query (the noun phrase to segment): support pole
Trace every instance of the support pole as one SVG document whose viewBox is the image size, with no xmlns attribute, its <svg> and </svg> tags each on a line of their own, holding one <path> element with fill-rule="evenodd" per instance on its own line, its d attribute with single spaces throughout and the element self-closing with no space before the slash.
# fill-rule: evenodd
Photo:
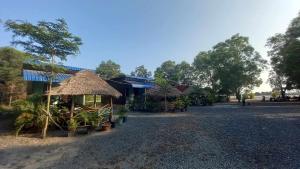
<svg viewBox="0 0 300 169">
<path fill-rule="evenodd" d="M 75 101 L 75 98 L 76 97 L 72 96 L 71 106 L 70 115 L 70 120 L 73 116 L 74 112 Z"/>
<path fill-rule="evenodd" d="M 109 118 L 110 123 L 112 121 L 113 113 L 113 101 L 112 96 L 110 101 L 111 103 L 110 102 L 111 107 L 110 120 Z"/>
<path fill-rule="evenodd" d="M 98 95 L 94 95 L 94 108 L 96 108 L 96 96 Z"/>
</svg>

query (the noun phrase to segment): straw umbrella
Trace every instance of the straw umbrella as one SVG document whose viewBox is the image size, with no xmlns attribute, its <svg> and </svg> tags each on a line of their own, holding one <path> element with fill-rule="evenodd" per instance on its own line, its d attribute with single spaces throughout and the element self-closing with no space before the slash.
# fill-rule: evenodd
<svg viewBox="0 0 300 169">
<path fill-rule="evenodd" d="M 164 98 L 165 111 L 167 111 L 167 97 L 177 97 L 181 95 L 183 93 L 181 92 L 176 88 L 170 85 L 164 87 L 158 86 L 160 85 L 155 85 L 154 87 L 149 89 L 147 92 L 148 95 L 155 97 L 160 97 Z"/>
<path fill-rule="evenodd" d="M 73 116 L 74 106 L 74 96 L 79 95 L 101 95 L 112 96 L 111 99 L 111 105 L 113 108 L 112 97 L 120 97 L 122 94 L 118 91 L 109 85 L 109 84 L 94 73 L 90 71 L 86 70 L 83 70 L 78 72 L 73 76 L 65 80 L 60 83 L 60 86 L 53 88 L 51 95 L 70 95 L 72 96 L 71 117 Z"/>
<path fill-rule="evenodd" d="M 167 89 L 167 90 L 162 89 L 160 86 L 156 85 L 154 87 L 149 89 L 148 91 L 147 89 L 147 94 L 151 96 L 162 97 L 166 97 L 164 96 L 171 97 L 176 97 L 182 95 L 182 92 L 180 91 L 176 88 L 172 86 L 169 86 Z"/>
</svg>

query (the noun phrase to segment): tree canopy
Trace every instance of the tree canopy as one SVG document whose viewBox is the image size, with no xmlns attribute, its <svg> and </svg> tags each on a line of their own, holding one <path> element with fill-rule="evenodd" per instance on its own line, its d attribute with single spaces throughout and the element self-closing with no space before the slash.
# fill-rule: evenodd
<svg viewBox="0 0 300 169">
<path fill-rule="evenodd" d="M 120 69 L 120 65 L 116 63 L 111 60 L 107 60 L 109 61 L 102 61 L 98 67 L 96 69 L 96 73 L 100 75 L 100 77 L 104 78 L 105 79 L 109 79 L 117 77 L 121 75 L 122 74 Z"/>
<path fill-rule="evenodd" d="M 170 83 L 183 84 L 187 85 L 191 85 L 193 82 L 194 75 L 193 73 L 194 69 L 193 68 L 190 64 L 185 61 L 183 61 L 177 65 L 175 61 L 168 60 L 168 61 L 163 62 L 160 67 L 157 68 L 155 72 L 155 79 L 158 75 L 160 76 L 167 80 Z"/>
<path fill-rule="evenodd" d="M 259 86 L 262 82 L 260 78 L 260 74 L 264 68 L 266 62 L 254 48 L 250 45 L 248 37 L 241 36 L 238 34 L 231 36 L 231 38 L 221 42 L 214 46 L 212 50 L 205 52 L 200 52 L 196 57 L 193 64 L 197 73 L 198 80 L 200 80 L 200 84 L 211 87 L 216 93 L 228 95 L 234 93 L 238 96 L 240 96 L 240 92 L 244 89 L 251 89 L 255 86 Z"/>
<path fill-rule="evenodd" d="M 23 62 L 26 58 L 30 57 L 24 53 L 13 48 L 7 47 L 3 47 L 1 48 L 0 49 L 0 80 L 4 81 L 7 89 L 6 91 L 9 96 L 9 105 L 11 105 L 12 99 L 13 94 L 17 92 L 17 89 L 22 87 L 23 86 L 22 73 Z"/>
<path fill-rule="evenodd" d="M 151 71 L 149 71 L 143 66 L 145 65 L 142 65 L 137 67 L 136 66 L 135 71 L 131 72 L 131 76 L 135 76 L 139 77 L 148 78 L 152 76 L 152 75 Z"/>
<path fill-rule="evenodd" d="M 292 20 L 285 33 L 276 34 L 268 39 L 267 44 L 266 44 L 270 49 L 267 54 L 270 56 L 271 60 L 272 71 L 270 75 L 270 82 L 275 81 L 274 77 L 282 79 L 286 79 L 282 82 L 284 82 L 285 89 L 300 88 L 300 44 L 300 12 L 297 17 Z M 275 72 L 276 76 L 273 76 Z"/>
</svg>

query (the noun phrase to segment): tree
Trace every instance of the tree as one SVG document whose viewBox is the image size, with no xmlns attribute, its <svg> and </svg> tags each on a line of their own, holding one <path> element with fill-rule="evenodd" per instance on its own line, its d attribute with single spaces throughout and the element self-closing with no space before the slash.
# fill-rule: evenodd
<svg viewBox="0 0 300 169">
<path fill-rule="evenodd" d="M 285 97 L 286 90 L 287 90 L 291 89 L 290 82 L 289 84 L 287 77 L 283 75 L 278 73 L 277 71 L 277 73 L 273 70 L 274 71 L 270 71 L 269 75 L 269 79 L 268 80 L 270 84 L 274 91 L 275 90 L 279 90 L 282 98 L 286 98 Z"/>
<path fill-rule="evenodd" d="M 140 77 L 147 78 L 151 77 L 152 74 L 150 70 L 149 72 L 144 66 L 145 65 L 141 65 L 141 66 L 136 67 L 135 71 L 131 72 L 131 76 L 135 76 Z"/>
<path fill-rule="evenodd" d="M 283 98 L 285 98 L 286 89 L 287 90 L 292 88 L 292 84 L 289 80 L 285 74 L 284 69 L 285 71 L 285 65 L 283 64 L 284 58 L 282 51 L 288 39 L 285 34 L 277 34 L 274 36 L 269 38 L 267 42 L 266 46 L 270 48 L 268 52 L 268 56 L 270 57 L 272 70 L 269 74 L 269 78 L 268 80 L 273 89 L 280 90 L 281 96 Z"/>
<path fill-rule="evenodd" d="M 190 64 L 185 61 L 180 62 L 182 63 L 176 65 L 176 67 L 175 67 L 178 80 L 178 83 L 181 84 L 187 85 L 191 85 L 193 84 L 194 76 L 194 72 L 193 74 L 194 69 L 193 68 Z"/>
<path fill-rule="evenodd" d="M 164 95 L 164 106 L 165 106 L 164 110 L 167 111 L 167 93 L 168 93 L 171 86 L 170 85 L 167 79 L 166 80 L 163 74 L 158 74 L 160 73 L 156 74 L 155 79 L 155 83 L 159 86 L 161 91 Z"/>
<path fill-rule="evenodd" d="M 2 47 L 4 48 L 0 48 L 0 79 L 5 82 L 5 85 L 8 90 L 7 90 L 9 98 L 9 103 L 8 101 L 9 106 L 11 106 L 13 95 L 14 94 L 15 94 L 17 90 L 23 86 L 22 74 L 22 70 L 23 62 L 26 58 L 27 57 L 24 53 L 13 48 L 7 47 Z"/>
<path fill-rule="evenodd" d="M 176 63 L 173 61 L 168 60 L 168 61 L 163 62 L 160 67 L 157 68 L 155 72 L 155 77 L 157 76 L 161 76 L 165 79 L 170 82 L 177 82 L 178 80 L 176 69 Z"/>
<path fill-rule="evenodd" d="M 109 79 L 117 77 L 120 75 L 121 75 L 120 65 L 116 63 L 111 60 L 107 60 L 109 61 L 102 61 L 100 65 L 96 68 L 96 73 L 100 75 L 101 77 L 105 79 Z"/>
<path fill-rule="evenodd" d="M 276 76 L 281 76 L 280 78 L 286 79 L 286 84 L 290 89 L 295 88 L 300 88 L 300 66 L 299 68 L 300 60 L 300 40 L 299 42 L 300 34 L 300 12 L 297 17 L 293 19 L 289 26 L 287 30 L 284 34 L 276 34 L 268 39 L 267 45 L 270 49 L 268 54 L 271 58 L 271 62 L 272 68 Z"/>
<path fill-rule="evenodd" d="M 67 24 L 64 19 L 57 19 L 56 22 L 39 21 L 36 25 L 28 22 L 22 21 L 17 21 L 9 20 L 5 22 L 5 26 L 8 31 L 13 31 L 13 39 L 12 44 L 17 45 L 21 45 L 24 49 L 27 52 L 34 56 L 34 60 L 38 61 L 42 61 L 50 66 L 49 75 L 49 82 L 47 96 L 47 104 L 46 117 L 44 127 L 42 133 L 42 137 L 45 138 L 46 136 L 49 120 L 50 113 L 50 109 L 51 91 L 53 78 L 55 77 L 55 65 L 56 59 L 63 61 L 67 60 L 67 56 L 71 55 L 75 55 L 79 53 L 79 47 L 82 43 L 81 39 L 77 36 L 74 35 L 69 32 Z"/>
<path fill-rule="evenodd" d="M 240 97 L 241 93 L 244 89 L 251 89 L 255 86 L 259 86 L 262 82 L 260 78 L 259 79 L 260 74 L 265 67 L 266 62 L 254 49 L 249 43 L 248 37 L 244 37 L 238 34 L 231 36 L 231 38 L 219 43 L 213 47 L 212 51 L 204 52 L 200 52 L 196 57 L 193 64 L 195 67 L 199 78 L 203 78 L 202 80 L 216 93 L 223 94 L 227 95 L 235 93 L 238 100 L 240 101 Z"/>
</svg>

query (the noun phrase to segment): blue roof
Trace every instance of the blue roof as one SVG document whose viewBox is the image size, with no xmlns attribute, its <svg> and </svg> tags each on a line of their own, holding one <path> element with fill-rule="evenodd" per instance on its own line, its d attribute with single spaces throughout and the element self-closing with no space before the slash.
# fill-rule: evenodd
<svg viewBox="0 0 300 169">
<path fill-rule="evenodd" d="M 141 84 L 135 83 L 131 83 L 132 87 L 135 88 L 153 88 L 154 86 L 155 85 L 150 83 L 146 84 L 148 83 Z"/>
<path fill-rule="evenodd" d="M 95 70 L 82 68 L 71 66 L 66 66 L 61 64 L 57 64 L 57 65 L 61 66 L 66 69 L 71 71 L 75 71 L 88 70 L 94 72 L 95 72 Z M 44 62 L 40 61 L 36 61 L 28 60 L 23 62 L 29 64 L 34 65 L 40 65 Z"/>
<path fill-rule="evenodd" d="M 23 72 L 23 79 L 26 81 L 31 81 L 44 82 L 48 82 L 49 80 L 47 73 L 43 71 L 29 70 L 24 69 Z M 58 73 L 53 80 L 54 83 L 58 83 L 66 79 L 71 77 L 72 75 L 70 74 Z"/>
</svg>

